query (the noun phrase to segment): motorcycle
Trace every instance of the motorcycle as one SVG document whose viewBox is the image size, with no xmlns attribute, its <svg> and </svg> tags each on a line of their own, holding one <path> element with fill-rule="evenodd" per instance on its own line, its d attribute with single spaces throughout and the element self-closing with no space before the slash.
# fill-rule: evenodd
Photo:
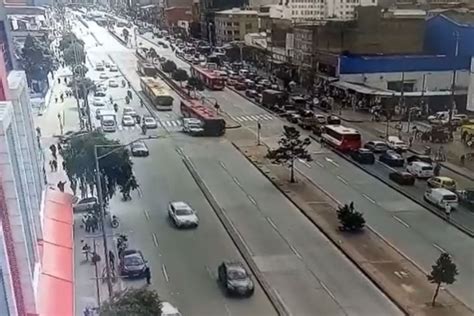
<svg viewBox="0 0 474 316">
<path fill-rule="evenodd" d="M 118 228 L 120 224 L 118 217 L 116 215 L 112 215 L 110 219 L 110 223 L 112 228 Z"/>
</svg>

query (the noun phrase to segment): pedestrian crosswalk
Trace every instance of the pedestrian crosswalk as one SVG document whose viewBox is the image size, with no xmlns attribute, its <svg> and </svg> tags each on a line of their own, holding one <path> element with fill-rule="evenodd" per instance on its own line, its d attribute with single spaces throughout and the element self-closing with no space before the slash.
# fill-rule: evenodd
<svg viewBox="0 0 474 316">
<path fill-rule="evenodd" d="M 253 115 L 249 115 L 229 116 L 234 120 L 239 122 L 258 121 L 262 121 L 273 120 L 275 117 L 269 114 L 257 114 Z"/>
</svg>

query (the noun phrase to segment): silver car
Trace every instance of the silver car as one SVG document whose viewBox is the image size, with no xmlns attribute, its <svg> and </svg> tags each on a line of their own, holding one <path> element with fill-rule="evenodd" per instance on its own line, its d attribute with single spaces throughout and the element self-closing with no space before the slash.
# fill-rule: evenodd
<svg viewBox="0 0 474 316">
<path fill-rule="evenodd" d="M 81 199 L 76 198 L 74 202 L 73 208 L 73 212 L 75 213 L 86 212 L 94 209 L 98 203 L 97 198 L 95 197 L 89 197 Z"/>
<path fill-rule="evenodd" d="M 169 217 L 178 228 L 187 227 L 197 227 L 199 223 L 199 220 L 196 213 L 186 202 L 180 201 L 175 201 L 169 203 L 168 209 Z"/>
<path fill-rule="evenodd" d="M 143 119 L 143 122 L 147 129 L 156 129 L 158 126 L 157 122 L 153 117 L 149 116 L 145 116 Z"/>
</svg>

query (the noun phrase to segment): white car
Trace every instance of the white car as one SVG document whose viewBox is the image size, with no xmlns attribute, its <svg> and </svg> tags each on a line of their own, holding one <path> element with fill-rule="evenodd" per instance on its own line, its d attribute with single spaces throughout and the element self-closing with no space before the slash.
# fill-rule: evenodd
<svg viewBox="0 0 474 316">
<path fill-rule="evenodd" d="M 408 145 L 398 137 L 396 136 L 389 136 L 388 139 L 388 144 L 390 148 L 396 151 L 407 151 L 408 149 Z"/>
<path fill-rule="evenodd" d="M 169 217 L 178 228 L 185 227 L 197 227 L 199 222 L 198 218 L 195 211 L 185 202 L 179 201 L 169 202 L 168 211 Z"/>
<path fill-rule="evenodd" d="M 193 56 L 190 54 L 185 54 L 184 57 L 185 60 L 189 62 L 192 62 L 193 60 Z"/>
<path fill-rule="evenodd" d="M 102 107 L 106 105 L 106 98 L 102 97 L 94 97 L 93 100 L 93 105 L 95 106 Z"/>
<path fill-rule="evenodd" d="M 139 116 L 138 115 L 134 109 L 130 107 L 124 107 L 123 110 L 123 115 L 129 115 L 133 117 Z"/>
<path fill-rule="evenodd" d="M 101 73 L 99 76 L 100 79 L 108 79 L 108 75 L 105 73 Z"/>
<path fill-rule="evenodd" d="M 95 66 L 95 70 L 98 71 L 104 71 L 104 66 L 103 64 L 99 62 L 99 64 L 98 62 Z"/>
<path fill-rule="evenodd" d="M 158 127 L 157 121 L 152 117 L 148 116 L 146 116 L 143 118 L 143 122 L 147 129 L 154 129 Z"/>
<path fill-rule="evenodd" d="M 122 120 L 122 125 L 125 126 L 135 126 L 136 122 L 134 118 L 130 115 L 123 115 Z"/>
<path fill-rule="evenodd" d="M 119 85 L 117 81 L 113 79 L 110 79 L 108 83 L 109 87 L 115 88 L 120 86 Z"/>
<path fill-rule="evenodd" d="M 118 72 L 118 69 L 116 65 L 112 64 L 109 68 L 109 71 L 112 72 Z"/>
<path fill-rule="evenodd" d="M 434 170 L 432 165 L 428 163 L 420 161 L 413 161 L 407 164 L 407 172 L 411 173 L 414 176 L 418 178 L 430 178 L 434 176 Z"/>
<path fill-rule="evenodd" d="M 104 64 L 105 67 L 108 68 L 112 65 L 111 64 L 109 61 L 105 61 Z"/>
</svg>

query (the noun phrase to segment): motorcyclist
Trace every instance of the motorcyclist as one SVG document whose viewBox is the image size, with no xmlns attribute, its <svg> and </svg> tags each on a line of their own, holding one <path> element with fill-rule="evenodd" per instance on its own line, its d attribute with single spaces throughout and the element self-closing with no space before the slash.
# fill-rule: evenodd
<svg viewBox="0 0 474 316">
<path fill-rule="evenodd" d="M 145 135 L 146 135 L 147 129 L 146 125 L 145 124 L 144 122 L 141 127 L 142 129 L 142 134 Z"/>
<path fill-rule="evenodd" d="M 117 112 L 118 112 L 118 104 L 116 103 L 114 103 L 114 111 Z"/>
</svg>

